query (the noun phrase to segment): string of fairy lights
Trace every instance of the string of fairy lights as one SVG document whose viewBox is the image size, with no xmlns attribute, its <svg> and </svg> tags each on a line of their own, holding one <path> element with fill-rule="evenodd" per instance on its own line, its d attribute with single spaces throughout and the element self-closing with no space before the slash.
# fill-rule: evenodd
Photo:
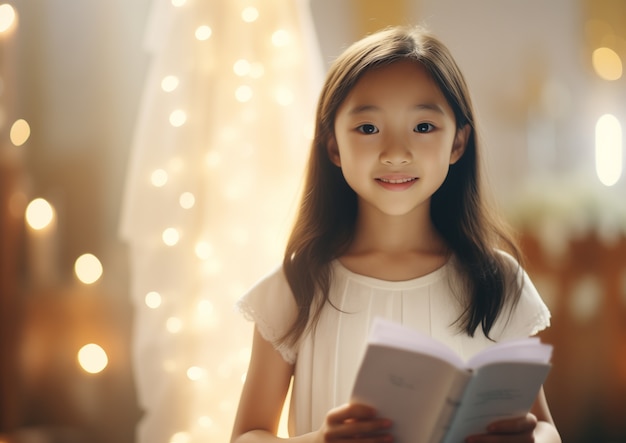
<svg viewBox="0 0 626 443">
<path fill-rule="evenodd" d="M 180 443 L 228 440 L 250 353 L 251 325 L 234 309 L 235 302 L 255 280 L 279 263 L 312 134 L 312 119 L 319 69 L 315 52 L 310 51 L 303 28 L 302 10 L 291 0 L 268 3 L 251 0 L 220 2 L 165 0 L 158 2 L 148 30 L 147 44 L 151 51 L 151 62 L 136 130 L 122 218 L 122 236 L 131 244 L 133 269 L 132 295 L 136 306 L 134 361 L 140 404 L 147 411 L 138 428 L 138 442 Z"/>
</svg>

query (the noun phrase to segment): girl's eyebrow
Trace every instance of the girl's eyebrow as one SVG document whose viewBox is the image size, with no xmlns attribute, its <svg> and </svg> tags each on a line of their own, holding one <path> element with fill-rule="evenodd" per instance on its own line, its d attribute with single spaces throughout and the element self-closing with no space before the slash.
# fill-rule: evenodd
<svg viewBox="0 0 626 443">
<path fill-rule="evenodd" d="M 427 103 L 423 104 L 419 104 L 414 107 L 414 109 L 419 110 L 430 110 L 441 114 L 445 114 L 445 112 L 443 108 L 438 104 L 434 103 Z"/>
<path fill-rule="evenodd" d="M 380 107 L 373 105 L 358 105 L 354 107 L 349 111 L 349 115 L 355 115 L 368 112 L 372 112 L 381 111 Z M 418 104 L 413 107 L 414 110 L 428 110 L 436 112 L 440 114 L 445 114 L 443 108 L 439 105 L 435 103 L 424 103 L 422 104 Z"/>
</svg>

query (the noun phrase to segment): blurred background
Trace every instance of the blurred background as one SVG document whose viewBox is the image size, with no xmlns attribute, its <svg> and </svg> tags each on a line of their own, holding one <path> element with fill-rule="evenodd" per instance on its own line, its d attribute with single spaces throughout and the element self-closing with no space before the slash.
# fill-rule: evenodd
<svg viewBox="0 0 626 443">
<path fill-rule="evenodd" d="M 623 132 L 626 121 L 626 2 L 619 0 L 474 0 L 468 3 L 449 0 L 275 0 L 136 0 L 130 1 L 0 0 L 0 442 L 178 443 L 227 441 L 248 359 L 251 327 L 233 306 L 248 287 L 278 264 L 298 191 L 311 133 L 313 109 L 325 68 L 351 41 L 390 24 L 424 24 L 448 45 L 465 74 L 476 105 L 488 172 L 497 202 L 518 231 L 527 259 L 527 270 L 552 311 L 552 326 L 541 337 L 555 346 L 553 369 L 545 386 L 553 413 L 565 443 L 626 443 L 626 187 Z"/>
</svg>

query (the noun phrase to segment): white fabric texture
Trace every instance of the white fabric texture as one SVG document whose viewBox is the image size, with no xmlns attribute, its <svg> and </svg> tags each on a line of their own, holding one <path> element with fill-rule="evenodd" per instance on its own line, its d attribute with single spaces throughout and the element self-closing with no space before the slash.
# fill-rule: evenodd
<svg viewBox="0 0 626 443">
<path fill-rule="evenodd" d="M 451 259 L 445 266 L 425 276 L 407 281 L 397 282 L 383 281 L 351 272 L 338 261 L 333 262 L 333 277 L 329 296 L 338 310 L 327 304 L 313 333 L 305 335 L 296 346 L 290 348 L 282 346 L 277 348 L 288 362 L 295 363 L 295 370 L 289 418 L 289 431 L 291 436 L 300 435 L 318 429 L 330 409 L 348 401 L 372 322 L 375 317 L 381 317 L 398 322 L 428 334 L 446 344 L 466 359 L 493 343 L 478 329 L 473 339 L 452 325 L 462 312 L 460 304 L 452 294 L 451 287 L 459 276 Z M 293 321 L 296 314 L 295 302 L 282 269 L 278 268 L 256 285 L 237 303 L 248 319 L 254 320 L 262 335 L 269 341 L 273 342 L 282 335 Z M 524 271 L 524 289 L 519 302 L 510 316 L 506 314 L 500 316 L 490 334 L 491 338 L 497 341 L 530 336 L 549 326 L 550 313 Z"/>
<path fill-rule="evenodd" d="M 297 194 L 310 141 L 309 134 L 322 75 L 321 63 L 307 0 L 280 0 L 269 2 L 242 0 L 155 0 L 149 17 L 145 43 L 150 61 L 129 161 L 121 219 L 121 235 L 130 247 L 131 291 L 134 308 L 133 364 L 138 400 L 145 413 L 137 429 L 136 443 L 228 441 L 247 362 L 250 327 L 233 308 L 234 301 L 280 256 L 284 234 Z"/>
</svg>

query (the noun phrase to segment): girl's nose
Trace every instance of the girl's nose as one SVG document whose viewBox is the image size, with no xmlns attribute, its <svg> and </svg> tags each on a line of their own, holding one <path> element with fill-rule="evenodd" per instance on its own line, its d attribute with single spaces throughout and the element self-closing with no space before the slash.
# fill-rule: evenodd
<svg viewBox="0 0 626 443">
<path fill-rule="evenodd" d="M 399 139 L 389 139 L 385 141 L 385 146 L 380 155 L 380 162 L 387 165 L 400 165 L 410 163 L 412 159 L 412 154 L 403 140 Z"/>
</svg>

